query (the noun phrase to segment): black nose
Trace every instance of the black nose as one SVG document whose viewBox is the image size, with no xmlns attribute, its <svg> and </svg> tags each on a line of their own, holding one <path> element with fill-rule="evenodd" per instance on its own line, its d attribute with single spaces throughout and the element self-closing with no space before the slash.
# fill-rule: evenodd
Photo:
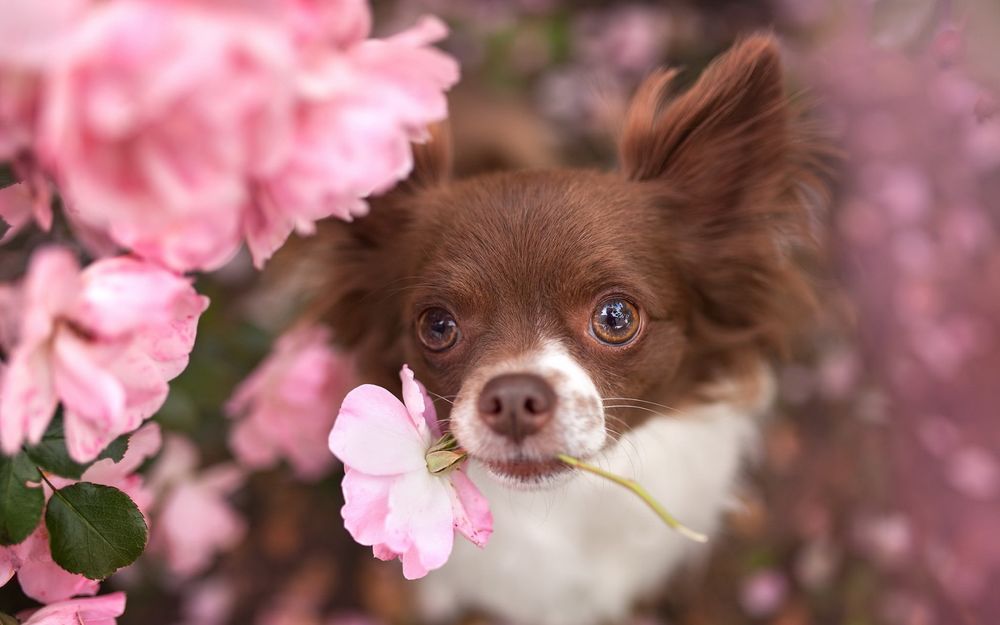
<svg viewBox="0 0 1000 625">
<path fill-rule="evenodd" d="M 535 374 L 502 374 L 489 381 L 484 387 L 478 401 L 479 416 L 494 432 L 518 442 L 541 430 L 552 417 L 556 402 L 556 396 L 550 385 L 543 379 Z"/>
</svg>

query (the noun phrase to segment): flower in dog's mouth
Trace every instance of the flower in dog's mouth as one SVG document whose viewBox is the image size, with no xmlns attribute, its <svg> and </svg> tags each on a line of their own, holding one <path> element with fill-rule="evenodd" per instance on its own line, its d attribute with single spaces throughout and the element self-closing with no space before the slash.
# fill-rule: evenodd
<svg viewBox="0 0 1000 625">
<path fill-rule="evenodd" d="M 358 543 L 372 547 L 374 555 L 383 560 L 400 559 L 406 579 L 417 579 L 444 565 L 450 555 L 456 530 L 478 546 L 483 547 L 492 533 L 493 520 L 486 500 L 465 473 L 461 466 L 469 457 L 450 434 L 442 435 L 433 404 L 409 367 L 404 365 L 400 373 L 403 390 L 402 402 L 381 386 L 360 385 L 346 396 L 329 437 L 330 450 L 345 464 L 345 474 L 342 484 L 345 501 L 342 511 L 346 529 Z M 576 468 L 610 480 L 632 491 L 641 498 L 671 527 L 692 540 L 704 542 L 706 537 L 682 525 L 636 482 L 613 474 L 568 455 L 559 454 L 549 462 L 534 462 L 524 470 L 537 470 L 536 464 L 552 472 L 565 468 Z M 502 473 L 515 473 L 521 469 L 515 463 L 503 466 Z"/>
<path fill-rule="evenodd" d="M 329 437 L 330 450 L 346 465 L 342 486 L 346 503 L 342 510 L 346 528 L 358 543 L 372 547 L 374 555 L 383 560 L 400 559 L 406 579 L 418 578 L 443 565 L 450 555 L 456 530 L 480 547 L 485 545 L 492 531 L 492 518 L 487 502 L 459 465 L 467 457 L 450 436 L 442 437 L 433 404 L 409 368 L 405 365 L 401 371 L 403 403 L 384 388 L 371 385 L 360 386 L 347 394 Z"/>
</svg>

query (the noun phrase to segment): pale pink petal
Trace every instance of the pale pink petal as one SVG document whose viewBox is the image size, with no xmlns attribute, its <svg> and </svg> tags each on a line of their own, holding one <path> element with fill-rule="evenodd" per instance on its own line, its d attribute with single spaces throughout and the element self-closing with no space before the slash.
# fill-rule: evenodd
<svg viewBox="0 0 1000 625">
<path fill-rule="evenodd" d="M 134 345 L 148 355 L 160 370 L 164 380 L 169 381 L 178 375 L 185 369 L 196 338 L 199 317 L 209 305 L 209 298 L 196 294 L 192 289 L 176 303 L 175 314 L 172 321 L 144 328 L 133 337 Z"/>
<path fill-rule="evenodd" d="M 54 563 L 49 550 L 49 538 L 43 522 L 24 542 L 12 547 L 17 551 L 20 561 L 18 572 L 18 580 L 23 592 L 30 597 L 43 603 L 65 600 L 77 595 L 94 595 L 99 587 L 99 582 L 69 573 Z"/>
<path fill-rule="evenodd" d="M 52 379 L 51 363 L 45 349 L 41 348 L 29 351 L 15 350 L 9 365 L 2 372 L 0 380 L 0 440 L 4 454 L 15 454 L 24 442 L 35 444 L 39 442 L 55 412 L 57 401 Z"/>
<path fill-rule="evenodd" d="M 329 437 L 330 450 L 346 465 L 369 475 L 390 475 L 425 469 L 426 465 L 425 455 L 428 444 L 415 427 L 403 404 L 386 389 L 372 385 L 362 385 L 353 390 L 346 396 Z"/>
<path fill-rule="evenodd" d="M 386 542 L 385 521 L 389 511 L 388 497 L 391 486 L 396 481 L 397 477 L 372 476 L 353 470 L 347 467 L 342 483 L 345 503 L 341 511 L 346 528 L 356 542 L 363 545 L 377 547 Z"/>
<path fill-rule="evenodd" d="M 386 518 L 386 544 L 392 549 L 402 553 L 403 572 L 406 579 L 415 579 L 443 565 L 450 555 L 454 539 L 454 528 L 451 500 L 445 482 L 424 469 L 404 475 L 392 485 L 389 496 L 389 514 Z M 408 543 L 409 549 L 401 548 Z"/>
<path fill-rule="evenodd" d="M 68 250 L 61 248 L 43 248 L 32 255 L 27 274 L 22 286 L 25 310 L 20 333 L 20 340 L 29 344 L 46 341 L 51 338 L 57 318 L 67 314 L 76 301 L 80 291 L 80 275 L 79 266 L 75 258 Z"/>
<path fill-rule="evenodd" d="M 107 369 L 119 382 L 125 393 L 125 409 L 118 426 L 123 432 L 135 429 L 146 419 L 152 416 L 162 406 L 168 395 L 169 387 L 158 364 L 138 348 L 134 346 L 121 352 L 107 365 Z"/>
<path fill-rule="evenodd" d="M 430 432 L 432 441 L 440 438 L 443 435 L 440 423 L 437 416 L 436 408 L 432 399 L 423 384 L 418 381 L 415 381 L 423 400 L 425 408 L 423 414 L 424 419 Z"/>
<path fill-rule="evenodd" d="M 372 546 L 373 556 L 382 561 L 391 561 L 399 558 L 401 554 L 393 551 L 385 544 L 376 544 Z"/>
<path fill-rule="evenodd" d="M 194 292 L 188 280 L 150 263 L 128 256 L 96 261 L 82 272 L 83 287 L 77 303 L 74 307 L 74 319 L 92 331 L 107 337 L 118 336 L 139 328 L 173 322 L 178 300 Z"/>
<path fill-rule="evenodd" d="M 0 547 L 0 587 L 4 586 L 13 576 L 17 569 L 20 565 L 20 561 L 12 547 Z"/>
<path fill-rule="evenodd" d="M 345 48 L 364 40 L 368 36 L 371 26 L 371 15 L 367 0 L 283 0 L 287 7 L 287 17 L 297 37 L 306 43 L 315 44 L 331 44 L 339 48 Z"/>
<path fill-rule="evenodd" d="M 484 547 L 493 531 L 493 521 L 488 502 L 462 469 L 457 469 L 448 475 L 453 516 L 455 529 L 479 547 Z"/>
<path fill-rule="evenodd" d="M 26 67 L 39 67 L 45 64 L 57 50 L 61 39 L 83 15 L 90 5 L 90 0 L 50 0 L 43 3 L 29 2 L 18 0 L 0 0 L 0 15 L 5 16 L 0 22 L 0 63 L 15 64 Z"/>
<path fill-rule="evenodd" d="M 67 448 L 70 456 L 77 462 L 88 462 L 96 457 L 104 447 L 116 437 L 128 430 L 125 422 L 125 391 L 120 381 L 108 371 L 101 366 L 94 349 L 67 330 L 58 334 L 54 341 L 53 381 L 56 391 L 64 406 L 64 416 Z"/>
<path fill-rule="evenodd" d="M 118 592 L 98 597 L 67 601 L 46 606 L 35 612 L 25 621 L 23 625 L 116 625 L 116 617 L 121 616 L 125 610 L 126 598 L 124 593 Z"/>
<path fill-rule="evenodd" d="M 426 395 L 421 385 L 415 380 L 414 373 L 407 365 L 403 365 L 400 373 L 403 401 L 414 428 L 426 438 L 429 446 L 430 440 L 430 434 L 427 430 L 427 422 L 425 414 L 429 403 L 432 407 L 432 401 L 425 401 Z"/>
<path fill-rule="evenodd" d="M 18 578 L 21 589 L 28 596 L 42 603 L 49 603 L 65 600 L 75 596 L 96 594 L 100 585 L 98 581 L 88 579 L 80 575 L 75 575 L 64 570 L 50 559 L 49 561 L 29 561 L 24 563 L 18 572 Z"/>
</svg>

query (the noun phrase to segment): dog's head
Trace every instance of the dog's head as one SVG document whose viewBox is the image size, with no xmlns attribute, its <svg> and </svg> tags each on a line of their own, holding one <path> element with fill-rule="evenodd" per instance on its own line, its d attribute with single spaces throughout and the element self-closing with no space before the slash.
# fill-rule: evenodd
<svg viewBox="0 0 1000 625">
<path fill-rule="evenodd" d="M 464 448 L 512 486 L 544 483 L 559 471 L 558 452 L 588 458 L 603 448 L 613 436 L 649 412 L 672 416 L 664 404 L 679 401 L 785 342 L 811 297 L 807 281 L 790 257 L 810 229 L 801 187 L 809 181 L 803 148 L 784 92 L 778 52 L 770 37 L 745 39 L 708 68 L 694 87 L 679 96 L 670 92 L 671 72 L 651 76 L 633 100 L 620 144 L 621 171 L 612 173 L 573 170 L 512 172 L 450 181 L 448 142 L 439 137 L 418 149 L 415 173 L 403 187 L 379 202 L 370 215 L 354 224 L 335 226 L 327 318 L 339 339 L 356 354 L 364 375 L 389 387 L 401 363 L 408 362 L 431 392 L 442 398 L 437 409 Z M 618 418 L 610 407 L 637 406 Z"/>
</svg>

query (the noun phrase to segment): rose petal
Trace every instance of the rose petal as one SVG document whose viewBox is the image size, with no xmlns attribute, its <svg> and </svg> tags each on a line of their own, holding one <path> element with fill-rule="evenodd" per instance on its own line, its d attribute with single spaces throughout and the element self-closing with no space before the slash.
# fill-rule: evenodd
<svg viewBox="0 0 1000 625">
<path fill-rule="evenodd" d="M 429 441 L 419 433 L 402 403 L 386 389 L 372 385 L 362 385 L 349 393 L 345 398 L 329 437 L 330 450 L 346 465 L 369 475 L 394 475 L 424 469 L 426 465 L 424 457 Z"/>
<path fill-rule="evenodd" d="M 9 365 L 3 372 L 0 388 L 0 440 L 4 453 L 15 454 L 25 441 L 32 444 L 38 443 L 54 414 L 57 404 L 52 378 L 51 364 L 44 350 L 37 349 L 29 351 L 16 350 Z"/>
<path fill-rule="evenodd" d="M 386 519 L 386 544 L 392 549 L 403 553 L 402 557 L 404 578 L 413 579 L 424 576 L 427 571 L 438 568 L 446 562 L 451 552 L 454 539 L 454 530 L 451 502 L 445 482 L 441 479 L 430 475 L 425 469 L 401 476 L 392 486 L 389 495 L 389 513 Z M 408 543 L 409 549 L 403 550 L 396 547 Z"/>
<path fill-rule="evenodd" d="M 449 476 L 451 501 L 455 528 L 477 546 L 484 547 L 493 531 L 493 521 L 488 502 L 462 469 L 453 471 Z"/>
</svg>

